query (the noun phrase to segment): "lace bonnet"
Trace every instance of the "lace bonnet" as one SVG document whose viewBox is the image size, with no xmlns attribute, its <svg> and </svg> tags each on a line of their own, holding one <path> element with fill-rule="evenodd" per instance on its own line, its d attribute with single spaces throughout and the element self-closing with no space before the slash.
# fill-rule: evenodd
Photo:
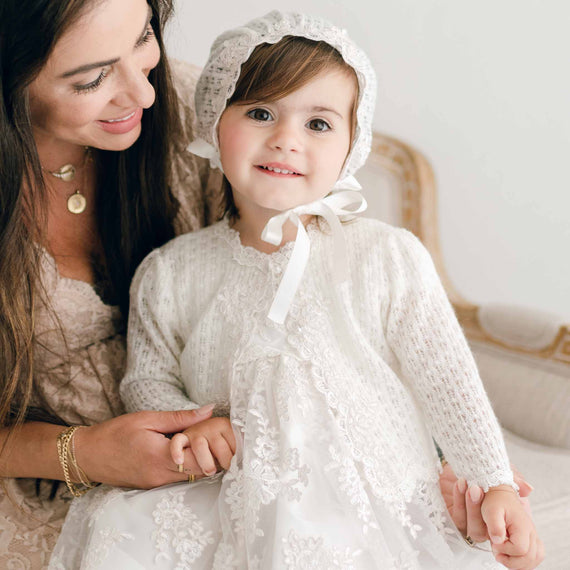
<svg viewBox="0 0 570 570">
<path fill-rule="evenodd" d="M 224 32 L 213 43 L 208 60 L 197 83 L 195 101 L 197 121 L 196 138 L 189 146 L 189 150 L 195 154 L 210 159 L 211 166 L 221 169 L 217 136 L 217 125 L 229 99 L 233 94 L 243 64 L 259 44 L 265 43 L 274 44 L 287 35 L 304 37 L 316 41 L 323 41 L 334 47 L 355 71 L 359 85 L 359 97 L 356 115 L 356 126 L 350 151 L 338 182 L 346 180 L 363 165 L 370 151 L 372 136 L 372 121 L 376 91 L 376 78 L 370 62 L 365 53 L 352 42 L 345 30 L 337 27 L 322 19 L 297 13 L 285 13 L 273 11 L 264 16 L 256 19 L 240 27 Z"/>
</svg>

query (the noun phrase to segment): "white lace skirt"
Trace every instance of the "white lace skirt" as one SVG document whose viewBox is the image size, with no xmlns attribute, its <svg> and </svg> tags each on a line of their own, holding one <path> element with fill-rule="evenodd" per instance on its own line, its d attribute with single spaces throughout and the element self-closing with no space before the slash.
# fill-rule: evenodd
<svg viewBox="0 0 570 570">
<path fill-rule="evenodd" d="M 377 570 L 471 570 L 503 568 L 494 561 L 492 554 L 468 547 L 451 524 L 437 486 L 437 470 L 428 479 L 418 480 L 401 473 L 401 490 L 398 482 L 379 497 L 378 462 L 370 462 L 365 450 L 346 426 L 346 414 L 355 413 L 330 397 L 339 386 L 317 386 L 324 377 L 308 364 L 280 354 L 270 358 L 243 360 L 232 377 L 231 418 L 239 443 L 229 471 L 208 480 L 172 485 L 148 491 L 129 491 L 101 487 L 74 501 L 51 560 L 50 568 L 60 570 L 174 569 L 179 570 Z"/>
</svg>

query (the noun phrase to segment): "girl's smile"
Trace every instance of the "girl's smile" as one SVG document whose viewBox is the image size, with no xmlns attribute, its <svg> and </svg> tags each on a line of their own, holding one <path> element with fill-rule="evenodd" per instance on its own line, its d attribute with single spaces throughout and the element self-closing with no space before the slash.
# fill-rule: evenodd
<svg viewBox="0 0 570 570">
<path fill-rule="evenodd" d="M 224 172 L 232 188 L 234 200 L 240 216 L 239 225 L 248 221 L 249 226 L 261 230 L 270 217 L 279 212 L 323 198 L 330 192 L 338 178 L 349 150 L 351 141 L 352 111 L 356 90 L 355 79 L 341 69 L 321 73 L 297 90 L 275 101 L 259 101 L 252 103 L 236 103 L 226 108 L 219 121 L 218 133 L 220 156 Z"/>
<path fill-rule="evenodd" d="M 270 164 L 257 165 L 257 168 L 262 172 L 266 174 L 281 177 L 288 176 L 292 176 L 296 177 L 303 176 L 303 174 L 299 172 L 293 167 L 287 164 L 277 163 L 268 163 Z"/>
</svg>

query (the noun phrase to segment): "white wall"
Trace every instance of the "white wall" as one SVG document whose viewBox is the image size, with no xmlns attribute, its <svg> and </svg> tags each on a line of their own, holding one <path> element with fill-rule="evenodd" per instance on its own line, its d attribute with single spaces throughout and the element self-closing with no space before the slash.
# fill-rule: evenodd
<svg viewBox="0 0 570 570">
<path fill-rule="evenodd" d="M 176 17 L 170 28 L 169 47 L 171 55 L 199 64 L 205 63 L 211 41 L 222 31 L 273 9 L 296 10 L 322 15 L 347 28 L 352 37 L 369 53 L 378 75 L 379 87 L 375 129 L 398 137 L 422 150 L 432 162 L 438 180 L 440 221 L 443 252 L 450 276 L 461 293 L 473 302 L 505 302 L 526 305 L 556 313 L 570 322 L 570 77 L 569 69 L 570 41 L 570 4 L 565 0 L 352 0 L 343 3 L 339 0 L 276 0 L 270 4 L 262 0 L 216 0 L 205 3 L 189 0 L 178 0 Z"/>
</svg>

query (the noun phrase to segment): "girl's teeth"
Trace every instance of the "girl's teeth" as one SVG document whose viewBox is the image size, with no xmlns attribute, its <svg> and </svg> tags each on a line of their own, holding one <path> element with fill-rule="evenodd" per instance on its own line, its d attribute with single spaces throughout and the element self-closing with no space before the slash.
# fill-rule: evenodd
<svg viewBox="0 0 570 570">
<path fill-rule="evenodd" d="M 296 174 L 295 172 L 284 169 L 282 169 L 271 167 L 262 167 L 270 171 L 272 171 L 276 173 L 291 174 Z"/>
</svg>

